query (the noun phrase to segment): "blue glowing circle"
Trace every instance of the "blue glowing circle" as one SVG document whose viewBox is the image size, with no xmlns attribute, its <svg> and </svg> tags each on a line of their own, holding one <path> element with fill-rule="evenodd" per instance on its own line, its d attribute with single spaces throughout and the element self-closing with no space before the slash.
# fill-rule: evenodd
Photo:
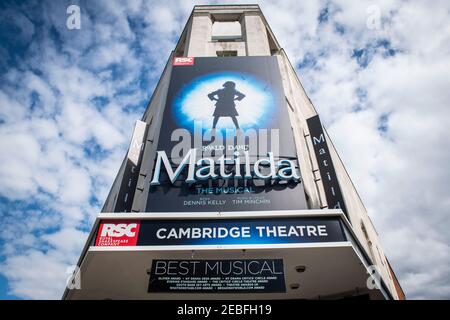
<svg viewBox="0 0 450 320">
<path fill-rule="evenodd" d="M 275 100 L 269 84 L 259 79 L 252 75 L 240 72 L 219 72 L 209 74 L 196 78 L 182 87 L 176 95 L 173 101 L 172 108 L 173 116 L 179 126 L 194 132 L 194 123 L 201 124 L 203 131 L 211 129 L 213 125 L 214 113 L 216 106 L 216 101 L 212 101 L 207 97 L 210 93 L 223 88 L 224 83 L 231 81 L 235 83 L 235 89 L 246 96 L 240 101 L 235 101 L 235 108 L 238 114 L 236 117 L 241 129 L 246 130 L 252 128 L 265 128 L 273 117 Z M 236 128 L 230 116 L 221 116 L 218 121 L 216 128 L 223 131 Z"/>
</svg>

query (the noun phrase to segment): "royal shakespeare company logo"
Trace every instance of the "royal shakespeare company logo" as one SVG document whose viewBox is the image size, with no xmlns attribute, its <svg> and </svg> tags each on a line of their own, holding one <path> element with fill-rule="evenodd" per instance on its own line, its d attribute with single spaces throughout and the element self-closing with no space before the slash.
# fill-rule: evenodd
<svg viewBox="0 0 450 320">
<path fill-rule="evenodd" d="M 174 57 L 173 62 L 173 66 L 186 66 L 193 65 L 194 63 L 194 57 Z"/>
<path fill-rule="evenodd" d="M 99 227 L 96 242 L 96 246 L 136 246 L 139 231 L 140 223 L 136 221 L 110 220 L 111 221 L 102 221 Z"/>
</svg>

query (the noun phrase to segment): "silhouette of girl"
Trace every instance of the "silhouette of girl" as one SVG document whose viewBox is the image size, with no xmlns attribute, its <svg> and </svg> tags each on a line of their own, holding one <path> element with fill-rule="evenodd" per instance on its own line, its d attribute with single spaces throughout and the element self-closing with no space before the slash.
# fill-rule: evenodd
<svg viewBox="0 0 450 320">
<path fill-rule="evenodd" d="M 235 107 L 235 100 L 240 101 L 246 96 L 235 89 L 235 83 L 231 81 L 228 81 L 223 84 L 223 88 L 215 91 L 208 94 L 208 98 L 212 101 L 217 101 L 215 105 L 215 110 L 213 114 L 214 119 L 213 122 L 213 129 L 215 129 L 218 121 L 220 117 L 231 117 L 233 122 L 237 129 L 239 129 L 239 125 L 236 116 L 238 116 L 238 113 Z"/>
</svg>

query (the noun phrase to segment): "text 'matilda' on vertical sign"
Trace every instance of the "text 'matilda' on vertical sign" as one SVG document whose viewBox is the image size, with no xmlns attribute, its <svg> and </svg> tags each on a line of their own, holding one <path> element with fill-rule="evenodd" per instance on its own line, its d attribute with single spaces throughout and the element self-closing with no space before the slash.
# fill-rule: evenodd
<svg viewBox="0 0 450 320">
<path fill-rule="evenodd" d="M 142 152 L 146 134 L 147 126 L 145 122 L 138 120 L 136 122 L 127 156 L 122 180 L 114 210 L 116 212 L 131 212 L 133 200 L 137 184 L 142 158 Z"/>
<path fill-rule="evenodd" d="M 326 198 L 329 209 L 340 209 L 347 215 L 346 207 L 336 173 L 325 137 L 322 125 L 318 115 L 307 119 L 307 122 L 316 158 L 318 163 L 320 175 L 323 183 Z"/>
</svg>

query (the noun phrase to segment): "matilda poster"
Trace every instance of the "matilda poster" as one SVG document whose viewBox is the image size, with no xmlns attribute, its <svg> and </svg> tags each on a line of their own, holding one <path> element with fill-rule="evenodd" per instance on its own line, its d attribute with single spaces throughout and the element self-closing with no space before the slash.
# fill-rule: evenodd
<svg viewBox="0 0 450 320">
<path fill-rule="evenodd" d="M 174 63 L 159 136 L 157 151 L 147 205 L 147 212 L 190 212 L 306 209 L 306 204 L 299 166 L 276 57 L 195 57 L 180 65 Z"/>
</svg>

